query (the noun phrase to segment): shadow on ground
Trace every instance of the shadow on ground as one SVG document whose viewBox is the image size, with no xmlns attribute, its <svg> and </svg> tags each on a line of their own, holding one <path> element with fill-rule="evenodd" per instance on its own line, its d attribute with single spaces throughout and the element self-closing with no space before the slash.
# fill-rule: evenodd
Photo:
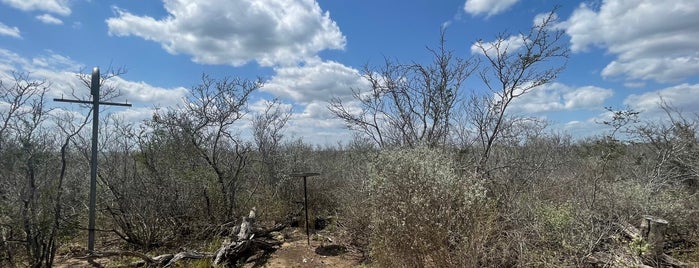
<svg viewBox="0 0 699 268">
<path fill-rule="evenodd" d="M 315 249 L 315 253 L 322 256 L 337 256 L 346 252 L 347 251 L 346 247 L 339 245 L 328 245 L 324 246 L 320 246 Z"/>
</svg>

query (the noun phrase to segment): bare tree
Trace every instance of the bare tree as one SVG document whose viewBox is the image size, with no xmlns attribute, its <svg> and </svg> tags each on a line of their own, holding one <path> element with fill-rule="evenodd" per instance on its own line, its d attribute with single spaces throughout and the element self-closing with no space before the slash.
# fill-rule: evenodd
<svg viewBox="0 0 699 268">
<path fill-rule="evenodd" d="M 4 141 L 10 136 L 8 132 L 12 129 L 14 134 L 18 134 L 18 127 L 27 126 L 34 120 L 43 120 L 44 110 L 44 95 L 48 89 L 48 85 L 46 81 L 39 81 L 30 79 L 29 74 L 15 72 L 9 86 L 0 79 L 0 102 L 5 106 L 0 114 L 0 150 L 2 150 Z"/>
<path fill-rule="evenodd" d="M 63 198 L 64 192 L 64 187 L 68 174 L 70 144 L 74 142 L 73 138 L 79 134 L 89 122 L 89 116 L 84 117 L 82 120 L 75 121 L 75 115 L 71 113 L 64 113 L 56 116 L 54 120 L 63 137 L 60 147 L 60 166 L 58 174 L 58 178 L 53 187 L 57 190 L 55 194 L 55 198 L 53 222 L 48 239 L 49 255 L 47 259 L 47 265 L 52 266 L 56 251 L 56 242 L 59 232 L 63 226 L 61 224 L 66 221 L 63 208 L 66 205 Z"/>
<path fill-rule="evenodd" d="M 648 149 L 649 155 L 654 166 L 649 177 L 658 185 L 663 186 L 675 184 L 683 184 L 692 192 L 699 191 L 699 138 L 696 133 L 699 126 L 699 114 L 684 113 L 679 109 L 661 98 L 660 107 L 666 116 L 666 121 L 645 121 L 629 130 L 629 132 L 640 140 L 642 145 Z"/>
<path fill-rule="evenodd" d="M 445 34 L 443 30 L 440 34 L 440 44 L 438 49 L 427 48 L 433 57 L 433 63 L 426 65 L 417 63 L 401 64 L 387 59 L 381 68 L 375 69 L 365 66 L 363 75 L 370 85 L 368 90 L 353 89 L 353 102 L 345 102 L 338 98 L 332 99 L 328 108 L 339 118 L 345 121 L 348 127 L 362 132 L 369 137 L 380 147 L 403 146 L 414 147 L 420 145 L 435 147 L 446 144 L 452 122 L 452 113 L 463 83 L 475 69 L 476 64 L 475 60 L 456 57 L 445 46 Z"/>
<path fill-rule="evenodd" d="M 485 172 L 492 149 L 502 132 L 511 122 L 507 111 L 513 101 L 537 88 L 554 80 L 564 68 L 569 51 L 562 39 L 564 31 L 553 28 L 556 18 L 555 9 L 537 21 L 528 33 L 521 33 L 515 36 L 504 34 L 499 34 L 494 42 L 485 42 L 481 39 L 473 45 L 479 51 L 486 64 L 480 71 L 480 76 L 488 90 L 485 96 L 473 96 L 468 106 L 468 112 L 471 117 L 471 121 L 475 128 L 482 151 L 478 163 L 478 168 L 481 172 Z"/>
<path fill-rule="evenodd" d="M 226 78 L 218 80 L 203 75 L 201 84 L 192 88 L 190 97 L 185 100 L 185 104 L 178 109 L 154 114 L 153 122 L 162 125 L 174 134 L 182 135 L 195 149 L 197 154 L 204 159 L 210 168 L 215 172 L 220 191 L 224 198 L 226 208 L 225 217 L 229 218 L 234 216 L 237 182 L 248 160 L 250 145 L 239 139 L 233 131 L 232 126 L 246 114 L 248 97 L 255 90 L 261 87 L 262 83 L 260 80 L 247 80 L 239 78 Z"/>
<path fill-rule="evenodd" d="M 278 179 L 277 169 L 280 163 L 279 152 L 283 135 L 283 131 L 291 115 L 291 111 L 290 106 L 287 110 L 277 98 L 272 101 L 265 103 L 265 110 L 254 117 L 252 121 L 253 127 L 253 138 L 257 146 L 258 153 L 260 154 L 260 159 L 264 167 L 268 184 L 272 185 L 276 183 Z"/>
<path fill-rule="evenodd" d="M 0 127 L 0 151 L 2 151 L 2 163 L 7 165 L 0 172 L 0 184 L 4 188 L 0 192 L 1 200 L 9 202 L 10 210 L 8 214 L 13 216 L 10 223 L 0 222 L 3 229 L 9 226 L 11 234 L 21 230 L 21 238 L 11 236 L 8 240 L 17 239 L 24 247 L 29 266 L 34 267 L 42 267 L 51 264 L 56 246 L 50 224 L 54 220 L 41 211 L 48 208 L 45 202 L 53 197 L 51 155 L 52 146 L 51 133 L 46 130 L 45 123 L 50 110 L 45 105 L 49 85 L 46 81 L 34 80 L 27 73 L 15 73 L 13 83 L 9 86 L 0 85 L 0 93 L 1 101 L 7 105 L 7 113 L 3 112 L 0 116 L 2 123 Z M 3 245 L 6 239 L 3 234 Z M 13 255 L 8 251 L 7 255 Z"/>
</svg>

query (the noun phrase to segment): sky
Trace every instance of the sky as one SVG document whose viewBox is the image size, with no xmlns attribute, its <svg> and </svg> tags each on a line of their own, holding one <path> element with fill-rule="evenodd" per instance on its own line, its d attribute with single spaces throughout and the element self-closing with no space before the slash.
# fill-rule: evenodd
<svg viewBox="0 0 699 268">
<path fill-rule="evenodd" d="M 124 67 L 127 72 L 111 81 L 123 94 L 115 101 L 133 102 L 133 108 L 111 108 L 107 110 L 134 124 L 151 117 L 154 110 L 176 107 L 191 88 L 199 83 L 203 73 L 215 78 L 234 77 L 264 80 L 264 86 L 252 95 L 249 105 L 251 113 L 262 111 L 267 101 L 277 98 L 293 112 L 288 124 L 287 137 L 321 145 L 347 141 L 352 133 L 326 109 L 330 98 L 338 98 L 351 102 L 352 89 L 367 87 L 361 76 L 363 66 L 379 67 L 388 58 L 407 63 L 431 63 L 428 47 L 438 47 L 440 30 L 445 30 L 445 46 L 460 58 L 479 57 L 472 45 L 478 40 L 493 41 L 497 35 L 512 36 L 528 31 L 536 17 L 557 7 L 555 28 L 565 32 L 563 43 L 572 51 L 565 68 L 556 81 L 535 89 L 514 102 L 510 112 L 549 120 L 551 129 L 580 137 L 600 134 L 607 130 L 599 123 L 610 117 L 605 107 L 640 110 L 645 118 L 662 118 L 658 105 L 661 99 L 687 113 L 699 113 L 699 0 L 599 0 L 583 1 L 561 0 L 352 0 L 164 0 L 160 1 L 78 0 L 0 0 L 0 79 L 7 79 L 16 71 L 51 83 L 50 98 L 70 95 L 89 96 L 89 89 L 80 86 L 75 74 L 95 68 Z M 477 75 L 468 79 L 463 92 L 484 90 Z M 60 109 L 88 113 L 78 108 L 52 102 Z M 249 123 L 241 122 L 239 132 L 249 134 Z"/>
</svg>

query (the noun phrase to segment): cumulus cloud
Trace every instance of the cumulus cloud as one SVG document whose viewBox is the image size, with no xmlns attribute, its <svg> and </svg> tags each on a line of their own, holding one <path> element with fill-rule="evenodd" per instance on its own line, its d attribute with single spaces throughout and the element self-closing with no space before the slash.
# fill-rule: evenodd
<svg viewBox="0 0 699 268">
<path fill-rule="evenodd" d="M 273 101 L 265 99 L 257 99 L 259 100 L 252 101 L 249 103 L 248 108 L 251 112 L 256 113 L 264 113 L 267 109 L 269 106 L 273 104 L 277 107 L 282 111 L 288 111 L 292 110 L 293 106 L 293 105 L 289 103 L 281 102 L 274 104 L 275 103 Z"/>
<path fill-rule="evenodd" d="M 112 82 L 115 87 L 119 89 L 122 94 L 121 98 L 130 102 L 139 102 L 157 106 L 173 106 L 181 103 L 183 99 L 189 91 L 185 87 L 168 88 L 164 88 L 151 85 L 144 82 L 130 81 L 124 79 L 120 77 L 115 77 Z"/>
<path fill-rule="evenodd" d="M 605 49 L 608 53 L 616 55 L 616 59 L 607 65 L 602 72 L 603 77 L 622 76 L 629 80 L 652 80 L 660 82 L 675 82 L 699 73 L 699 26 L 699 7 L 694 0 L 679 0 L 665 1 L 639 0 L 631 1 L 609 0 L 603 2 L 599 8 L 593 8 L 584 3 L 575 10 L 568 20 L 559 24 L 571 38 L 571 49 L 575 52 L 584 52 L 593 46 Z"/>
<path fill-rule="evenodd" d="M 25 11 L 43 11 L 66 16 L 71 14 L 71 10 L 69 6 L 69 0 L 0 0 L 5 4 L 17 9 Z"/>
<path fill-rule="evenodd" d="M 480 42 L 472 44 L 470 48 L 472 54 L 477 54 L 484 55 L 484 51 L 480 47 L 485 48 L 485 52 L 492 58 L 496 58 L 498 51 L 502 52 L 506 51 L 509 53 L 513 52 L 523 47 L 525 38 L 522 34 L 518 35 L 512 35 L 506 39 L 502 39 L 490 42 Z"/>
<path fill-rule="evenodd" d="M 68 57 L 56 54 L 49 51 L 45 54 L 28 60 L 9 50 L 0 49 L 0 81 L 12 81 L 13 77 L 12 72 L 24 72 L 31 75 L 30 79 L 44 80 L 50 83 L 49 97 L 66 98 L 89 98 L 89 90 L 79 78 L 77 71 L 84 69 L 84 65 L 76 62 Z M 144 119 L 151 115 L 153 108 L 143 108 L 143 106 L 153 107 L 162 106 L 173 106 L 179 104 L 189 91 L 182 87 L 164 88 L 148 84 L 144 82 L 126 80 L 122 77 L 114 77 L 107 82 L 109 86 L 117 88 L 121 95 L 113 101 L 121 102 L 126 100 L 136 105 L 133 111 L 127 111 L 119 112 L 129 119 Z"/>
<path fill-rule="evenodd" d="M 592 110 L 602 108 L 605 101 L 613 95 L 613 90 L 593 86 L 573 87 L 558 83 L 553 83 L 538 87 L 527 94 L 523 95 L 512 102 L 511 107 L 512 111 L 518 113 L 526 113 L 530 114 L 535 113 L 578 110 Z"/>
<path fill-rule="evenodd" d="M 600 122 L 611 120 L 611 113 L 606 112 L 591 117 L 586 119 L 577 120 L 573 120 L 568 122 L 556 125 L 553 127 L 558 127 L 566 133 L 570 135 L 575 139 L 581 139 L 604 135 L 609 133 L 612 128 Z"/>
<path fill-rule="evenodd" d="M 332 61 L 324 61 L 316 60 L 300 66 L 279 67 L 274 69 L 276 73 L 272 79 L 267 82 L 261 90 L 279 96 L 292 99 L 299 102 L 306 103 L 314 101 L 327 101 L 334 97 L 344 99 L 352 95 L 352 89 L 362 88 L 368 85 L 357 70 L 339 63 Z"/>
<path fill-rule="evenodd" d="M 331 120 L 336 118 L 332 112 L 327 108 L 327 103 L 322 101 L 315 101 L 306 105 L 302 113 L 299 114 L 298 117 L 305 118 L 336 121 L 335 120 Z M 332 126 L 338 126 L 337 123 L 342 121 L 335 122 L 331 122 Z"/>
<path fill-rule="evenodd" d="M 262 66 L 272 66 L 282 64 L 293 64 L 316 56 L 319 51 L 330 49 L 344 49 L 346 39 L 328 12 L 323 12 L 315 0 L 204 0 L 200 1 L 164 0 L 164 7 L 169 15 L 161 19 L 133 14 L 115 7 L 116 17 L 106 19 L 110 34 L 117 36 L 136 36 L 159 43 L 168 53 L 191 55 L 194 62 L 209 64 L 227 64 L 239 66 L 254 60 Z"/>
<path fill-rule="evenodd" d="M 640 88 L 645 87 L 646 83 L 642 82 L 634 81 L 630 81 L 625 83 L 624 82 L 624 86 L 628 88 Z"/>
<path fill-rule="evenodd" d="M 651 122 L 660 122 L 668 120 L 667 114 L 661 109 L 661 103 L 665 103 L 687 116 L 694 114 L 699 114 L 699 106 L 695 105 L 699 102 L 699 84 L 689 84 L 685 83 L 641 94 L 633 94 L 626 97 L 623 102 L 624 106 L 630 109 L 641 112 L 640 117 L 641 120 Z M 563 124 L 561 127 L 576 138 L 587 137 L 595 135 L 607 134 L 611 128 L 600 123 L 605 121 L 609 121 L 613 119 L 614 114 L 609 111 L 605 111 L 586 119 L 576 120 Z"/>
<path fill-rule="evenodd" d="M 62 55 L 56 54 L 51 51 L 46 51 L 49 53 L 45 55 L 40 55 L 36 57 L 32 58 L 31 62 L 33 66 L 38 67 L 52 69 L 56 70 L 61 69 L 66 70 L 77 71 L 84 68 L 84 65 L 76 62 L 70 58 Z"/>
<path fill-rule="evenodd" d="M 332 145 L 349 140 L 351 136 L 351 132 L 344 127 L 344 123 L 332 115 L 326 107 L 328 102 L 320 101 L 314 101 L 306 104 L 293 104 L 286 102 L 279 103 L 279 108 L 284 111 L 291 111 L 290 116 L 285 127 L 284 134 L 284 138 L 288 141 L 297 139 L 301 139 L 311 144 L 324 145 L 322 144 Z M 271 102 L 264 99 L 259 99 L 250 102 L 248 106 L 253 115 L 264 112 L 267 107 Z M 249 116 L 242 119 L 237 127 L 243 136 L 251 134 L 252 116 Z"/>
<path fill-rule="evenodd" d="M 699 113 L 699 106 L 696 105 L 699 103 L 699 84 L 689 84 L 686 83 L 654 91 L 641 94 L 633 94 L 628 96 L 623 103 L 629 107 L 635 110 L 644 112 L 646 114 L 660 113 L 660 105 L 663 101 L 685 112 L 695 113 Z"/>
<path fill-rule="evenodd" d="M 63 21 L 49 14 L 42 14 L 44 15 L 40 15 L 36 16 L 36 20 L 37 19 L 44 23 L 49 24 L 53 24 L 58 25 L 63 24 Z"/>
<path fill-rule="evenodd" d="M 6 25 L 1 22 L 0 23 L 0 36 L 4 35 L 16 38 L 21 38 L 20 31 L 18 27 L 11 27 Z"/>
<path fill-rule="evenodd" d="M 0 48 L 0 79 L 10 79 L 13 77 L 11 73 L 19 68 L 29 65 L 29 61 L 25 59 L 16 53 L 12 51 Z"/>
<path fill-rule="evenodd" d="M 301 111 L 293 113 L 288 123 L 288 133 L 290 133 L 290 137 L 304 137 L 310 139 L 305 141 L 315 144 L 327 144 L 331 145 L 343 141 L 349 140 L 351 132 L 345 128 L 344 122 L 334 117 L 326 107 L 327 103 L 323 101 L 316 101 L 306 104 Z"/>
<path fill-rule="evenodd" d="M 554 28 L 557 28 L 557 25 L 553 25 L 559 20 L 558 14 L 554 13 L 546 12 L 544 13 L 540 13 L 535 16 L 533 20 L 533 24 L 531 25 L 538 27 L 542 26 L 545 22 L 551 23 L 547 25 L 549 26 L 554 26 Z"/>
<path fill-rule="evenodd" d="M 179 104 L 189 91 L 185 87 L 164 88 L 151 85 L 141 81 L 130 81 L 120 77 L 113 77 L 108 81 L 106 86 L 117 88 L 120 94 L 114 101 L 121 102 L 126 101 L 140 105 L 155 106 L 161 106 L 165 107 Z M 49 69 L 42 67 L 36 67 L 31 69 L 32 76 L 36 79 L 42 79 L 50 82 L 51 86 L 50 95 L 54 97 L 72 98 L 73 94 L 81 98 L 89 98 L 89 90 L 78 77 L 76 71 Z"/>
<path fill-rule="evenodd" d="M 132 107 L 132 108 L 120 110 L 113 113 L 113 115 L 120 119 L 126 122 L 130 122 L 134 123 L 141 122 L 144 120 L 152 118 L 155 112 L 156 108 L 144 107 Z"/>
<path fill-rule="evenodd" d="M 486 14 L 489 16 L 495 15 L 503 12 L 507 10 L 512 6 L 520 0 L 466 0 L 464 7 L 465 12 L 473 15 Z"/>
</svg>

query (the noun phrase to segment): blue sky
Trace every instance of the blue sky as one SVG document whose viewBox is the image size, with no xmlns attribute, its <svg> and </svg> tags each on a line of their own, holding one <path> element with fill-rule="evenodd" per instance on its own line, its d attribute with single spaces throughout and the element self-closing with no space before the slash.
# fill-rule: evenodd
<svg viewBox="0 0 699 268">
<path fill-rule="evenodd" d="M 605 131 L 598 123 L 609 116 L 603 108 L 607 106 L 618 108 L 628 107 L 645 112 L 647 118 L 659 118 L 658 103 L 661 97 L 686 112 L 699 112 L 699 3 L 695 0 L 612 0 L 598 1 L 530 0 L 480 0 L 408 1 L 386 0 L 197 0 L 131 1 L 61 0 L 0 0 L 0 79 L 7 79 L 12 71 L 29 72 L 35 79 L 45 79 L 52 83 L 51 97 L 67 96 L 73 87 L 86 96 L 89 90 L 79 87 L 74 74 L 79 70 L 88 71 L 93 67 L 123 66 L 129 71 L 113 82 L 134 107 L 130 109 L 110 109 L 126 120 L 136 122 L 149 117 L 155 107 L 165 108 L 177 106 L 188 89 L 198 83 L 203 72 L 214 77 L 235 76 L 263 79 L 267 84 L 254 95 L 250 105 L 252 113 L 261 109 L 264 101 L 277 97 L 294 109 L 287 135 L 323 145 L 348 139 L 350 132 L 325 109 L 329 98 L 339 97 L 350 101 L 351 89 L 366 86 L 359 73 L 363 65 L 378 66 L 388 57 L 404 62 L 428 63 L 431 59 L 425 47 L 438 45 L 440 27 L 446 27 L 447 47 L 460 57 L 474 57 L 471 47 L 476 40 L 492 41 L 498 33 L 516 33 L 528 30 L 537 15 L 547 12 L 559 4 L 557 27 L 566 32 L 565 41 L 572 53 L 565 70 L 554 83 L 536 89 L 515 102 L 511 112 L 550 120 L 552 129 L 566 131 L 578 137 Z M 472 76 L 463 92 L 483 90 L 478 77 Z M 248 125 L 241 121 L 240 131 L 244 136 Z M 83 112 L 73 107 L 61 107 Z"/>
</svg>

